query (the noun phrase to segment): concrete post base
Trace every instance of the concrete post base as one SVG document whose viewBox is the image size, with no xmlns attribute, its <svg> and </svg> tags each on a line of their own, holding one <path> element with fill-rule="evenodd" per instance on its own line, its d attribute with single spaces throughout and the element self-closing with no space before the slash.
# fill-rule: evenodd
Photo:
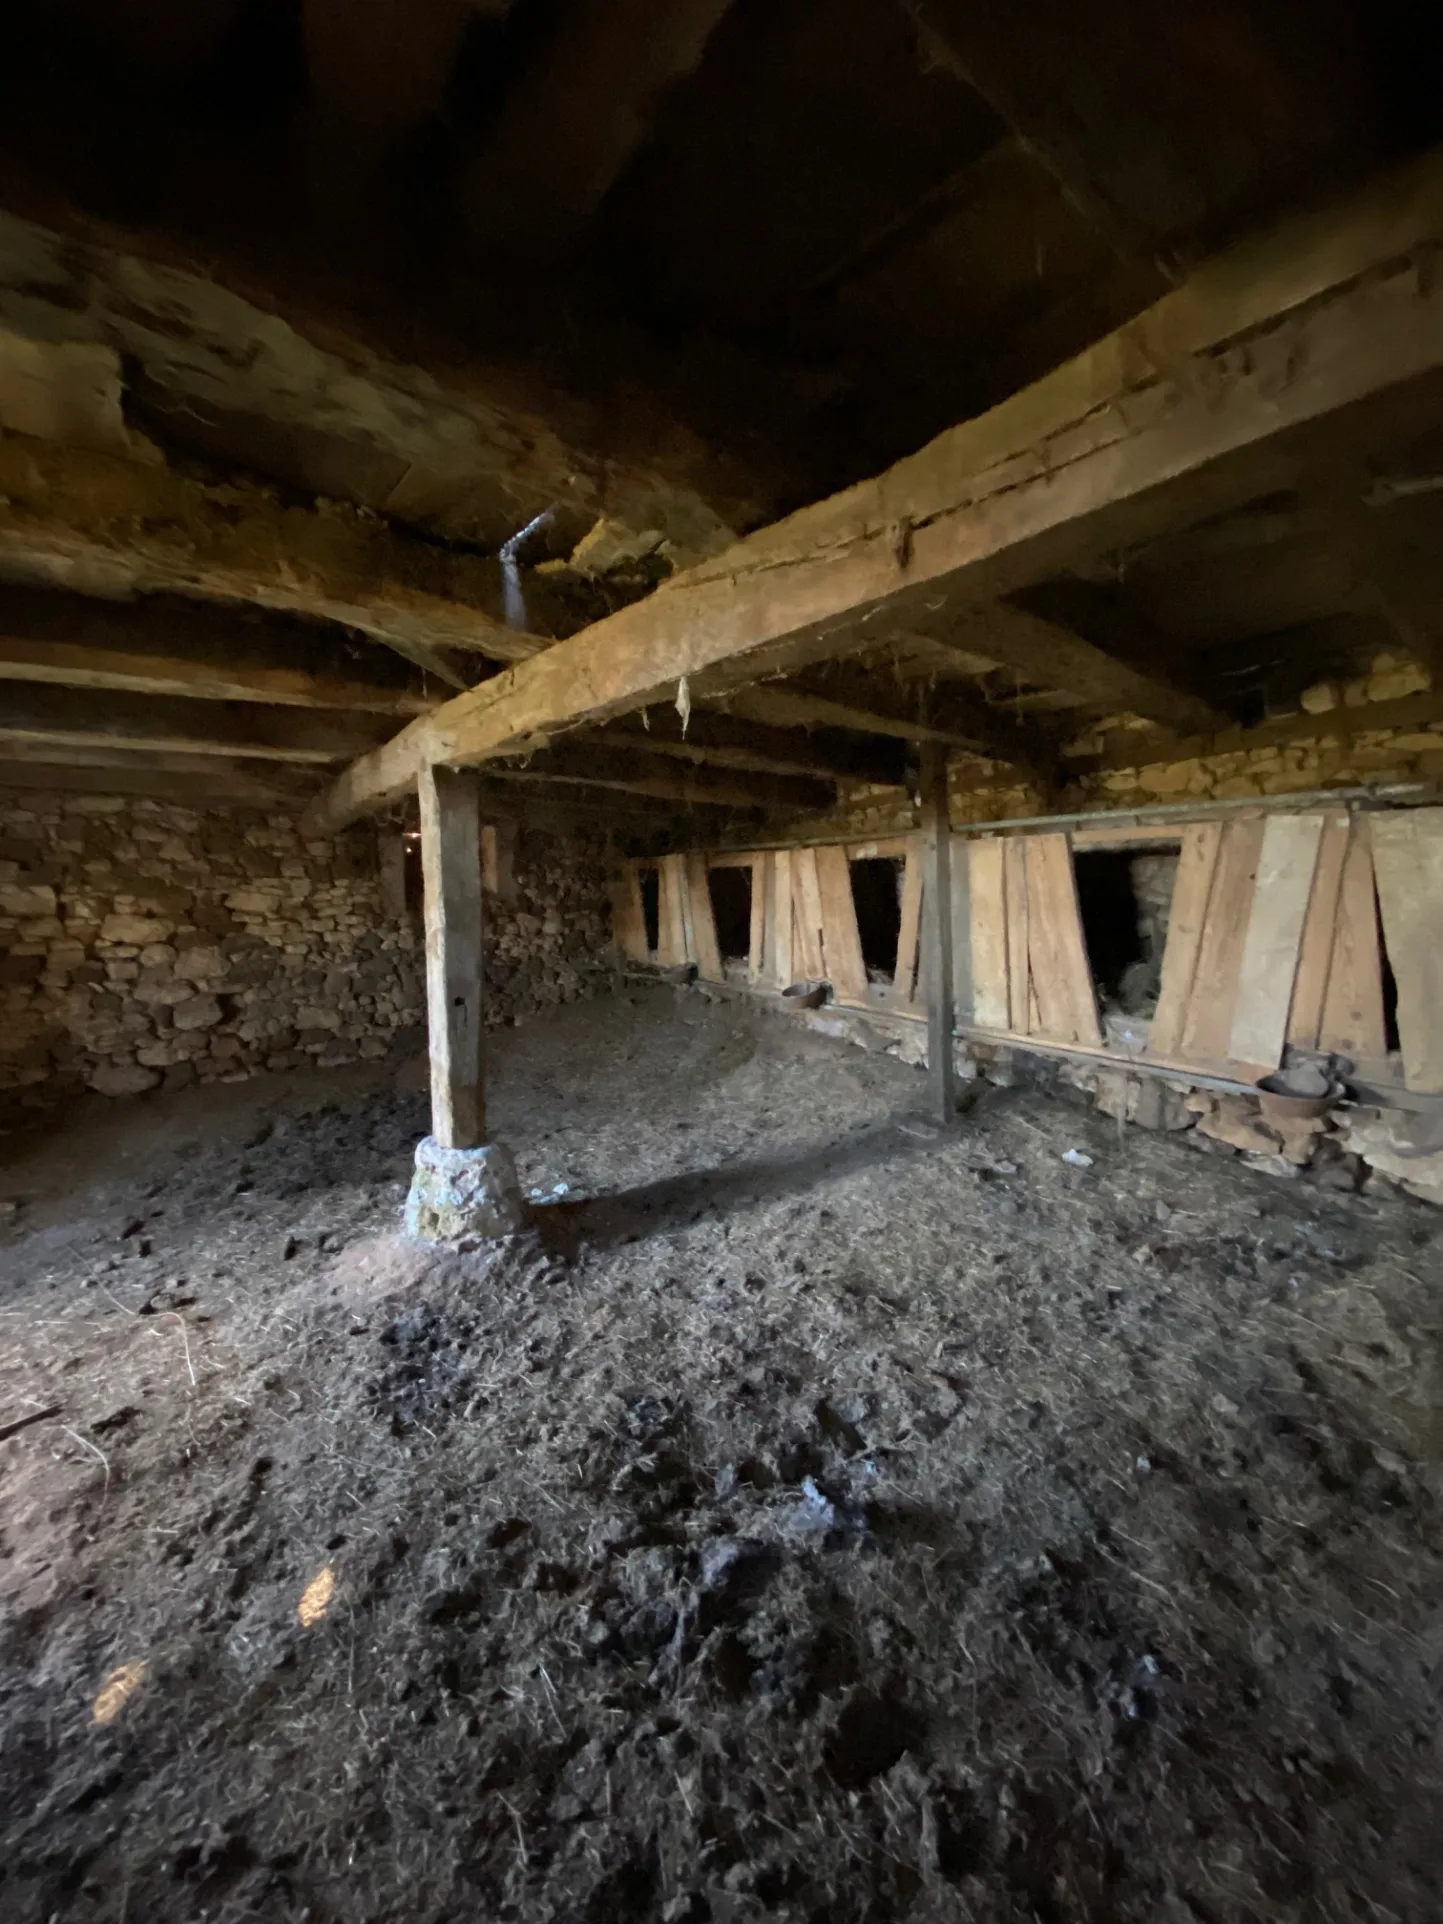
<svg viewBox="0 0 1443 1924">
<path fill-rule="evenodd" d="M 494 1143 L 468 1150 L 446 1148 L 429 1136 L 417 1145 L 414 1176 L 404 1210 L 404 1231 L 409 1238 L 459 1251 L 471 1250 L 521 1229 L 527 1217 L 513 1158 L 507 1148 Z"/>
</svg>

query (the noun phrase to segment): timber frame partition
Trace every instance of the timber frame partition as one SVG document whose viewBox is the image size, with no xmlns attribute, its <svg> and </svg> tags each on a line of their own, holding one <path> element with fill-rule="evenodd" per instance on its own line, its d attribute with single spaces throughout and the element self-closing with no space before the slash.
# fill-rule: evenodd
<svg viewBox="0 0 1443 1924">
<path fill-rule="evenodd" d="M 1421 1092 L 1443 1091 L 1443 807 L 1374 810 L 1334 806 L 1295 811 L 1276 809 L 1148 827 L 1106 823 L 975 836 L 954 831 L 946 839 L 954 1031 L 964 1036 L 1249 1083 L 1278 1068 L 1289 1051 L 1347 1056 L 1370 1082 Z M 725 981 L 706 878 L 711 867 L 746 866 L 752 873 L 752 919 L 744 986 L 758 994 L 776 994 L 797 978 L 826 978 L 838 1005 L 871 1014 L 920 1019 L 931 1007 L 928 958 L 946 950 L 934 937 L 924 833 L 867 842 L 722 854 L 695 853 L 627 864 L 618 881 L 615 930 L 621 952 L 639 962 L 695 963 L 703 980 Z M 1075 852 L 1161 845 L 1180 849 L 1155 1015 L 1129 1024 L 1126 1038 L 1100 1017 L 1076 889 Z M 892 983 L 867 980 L 848 870 L 850 862 L 879 855 L 902 861 L 901 922 Z M 639 872 L 658 870 L 659 934 L 655 950 L 647 948 Z M 1384 990 L 1387 969 L 1396 983 L 1397 1050 L 1391 1053 Z"/>
</svg>

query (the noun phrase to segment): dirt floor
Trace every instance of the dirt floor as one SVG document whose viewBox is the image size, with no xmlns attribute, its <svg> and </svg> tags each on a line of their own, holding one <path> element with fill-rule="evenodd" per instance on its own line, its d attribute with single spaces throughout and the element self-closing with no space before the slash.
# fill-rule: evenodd
<svg viewBox="0 0 1443 1924">
<path fill-rule="evenodd" d="M 84 1111 L 50 1139 L 12 1149 L 0 1253 L 0 1422 L 61 1406 L 0 1445 L 0 1916 L 9 1924 L 70 1920 L 466 1920 L 996 1920 L 1243 1924 L 1248 1920 L 1434 1920 L 1443 1912 L 1438 1505 L 1443 1446 L 1437 1211 L 1272 1179 L 1033 1091 L 992 1090 L 949 1137 L 909 1121 L 918 1072 L 730 1003 L 646 988 L 507 1032 L 495 1046 L 492 1121 L 548 1204 L 500 1257 L 427 1264 L 394 1236 L 424 1099 L 393 1067 L 272 1080 Z"/>
</svg>

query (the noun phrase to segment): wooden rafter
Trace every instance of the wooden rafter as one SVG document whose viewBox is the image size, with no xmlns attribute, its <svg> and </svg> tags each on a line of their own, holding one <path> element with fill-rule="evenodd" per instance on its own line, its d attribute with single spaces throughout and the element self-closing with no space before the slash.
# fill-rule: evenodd
<svg viewBox="0 0 1443 1924">
<path fill-rule="evenodd" d="M 815 780 L 747 772 L 733 774 L 683 767 L 673 760 L 638 752 L 633 746 L 613 748 L 601 743 L 565 743 L 541 751 L 524 763 L 496 762 L 492 771 L 500 779 L 590 786 L 677 802 L 686 806 L 709 805 L 739 809 L 804 811 L 825 806 L 835 798 L 835 788 Z"/>
<path fill-rule="evenodd" d="M 169 751 L 328 766 L 351 758 L 377 739 L 385 724 L 371 717 L 302 712 L 254 705 L 221 707 L 173 698 L 31 685 L 11 688 L 0 708 L 0 753 L 22 746 L 54 751 L 103 745 L 134 752 Z"/>
<path fill-rule="evenodd" d="M 822 780 L 855 779 L 884 784 L 901 782 L 905 769 L 905 752 L 885 740 L 852 741 L 832 733 L 820 739 L 795 725 L 768 726 L 716 711 L 692 711 L 684 727 L 674 706 L 649 709 L 645 722 L 632 716 L 612 724 L 595 738 L 600 743 L 623 743 L 648 752 L 704 765 L 771 774 L 813 777 Z M 815 716 L 808 716 L 806 727 L 817 726 Z"/>
<path fill-rule="evenodd" d="M 798 513 L 659 588 L 652 596 L 447 703 L 350 769 L 310 819 L 314 829 L 338 825 L 408 789 L 421 762 L 473 763 L 670 695 L 685 677 L 693 699 L 885 640 L 887 625 L 905 631 L 1079 566 L 1099 553 L 1259 494 L 1259 469 L 1286 475 L 1299 458 L 1284 437 L 1443 368 L 1443 288 L 1414 270 L 1412 254 L 1443 237 L 1443 154 L 1431 154 L 1326 217 L 1315 214 L 1218 258 L 1141 318 L 987 414 L 952 430 L 878 478 Z"/>
<path fill-rule="evenodd" d="M 895 683 L 853 670 L 829 675 L 824 688 L 792 683 L 761 683 L 734 690 L 724 698 L 732 712 L 779 726 L 843 729 L 910 742 L 931 742 L 1013 764 L 1041 766 L 1050 760 L 1050 744 L 1039 733 L 949 685 L 931 689 Z"/>
</svg>

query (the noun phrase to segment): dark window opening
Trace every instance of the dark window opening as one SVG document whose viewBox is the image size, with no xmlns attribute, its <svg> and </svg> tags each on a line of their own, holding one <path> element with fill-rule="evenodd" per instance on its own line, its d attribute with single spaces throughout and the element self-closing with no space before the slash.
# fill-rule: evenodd
<svg viewBox="0 0 1443 1924">
<path fill-rule="evenodd" d="M 1074 862 L 1083 934 L 1101 1006 L 1134 1016 L 1150 1016 L 1156 1008 L 1160 986 L 1162 959 L 1180 850 L 1179 846 L 1133 850 L 1086 851 L 1075 854 Z"/>
<path fill-rule="evenodd" d="M 1385 1046 L 1387 1053 L 1393 1054 L 1402 1050 L 1397 1021 L 1397 984 L 1387 950 L 1381 922 L 1381 917 L 1375 897 L 1374 908 L 1376 921 L 1378 946 L 1381 963 L 1381 977 Z"/>
<path fill-rule="evenodd" d="M 894 976 L 900 928 L 900 900 L 903 870 L 902 861 L 892 858 L 865 858 L 850 863 L 853 896 L 863 957 L 869 979 L 890 982 Z"/>
<path fill-rule="evenodd" d="M 643 867 L 638 871 L 645 932 L 646 946 L 649 953 L 654 954 L 659 946 L 659 870 L 654 867 Z"/>
<path fill-rule="evenodd" d="M 408 833 L 403 840 L 404 859 L 403 868 L 405 906 L 410 914 L 419 917 L 424 914 L 424 878 L 419 834 Z"/>
<path fill-rule="evenodd" d="M 746 960 L 750 955 L 752 895 L 752 873 L 748 866 L 712 867 L 708 872 L 708 883 L 719 951 L 723 960 Z"/>
</svg>

